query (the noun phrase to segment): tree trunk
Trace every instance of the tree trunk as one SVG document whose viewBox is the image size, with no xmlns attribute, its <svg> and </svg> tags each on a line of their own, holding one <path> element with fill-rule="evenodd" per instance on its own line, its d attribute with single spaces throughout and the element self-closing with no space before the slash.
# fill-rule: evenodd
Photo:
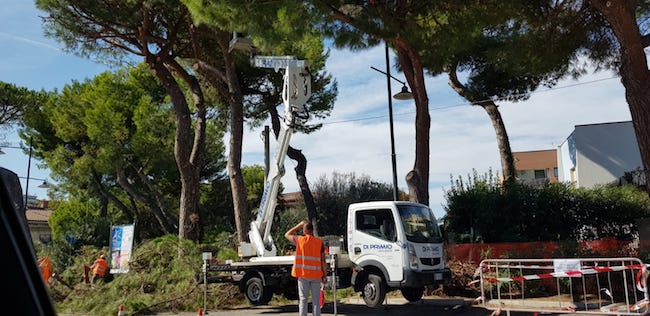
<svg viewBox="0 0 650 316">
<path fill-rule="evenodd" d="M 297 162 L 297 166 L 294 169 L 296 173 L 296 177 L 300 187 L 306 207 L 309 220 L 313 225 L 313 231 L 315 236 L 319 236 L 318 223 L 319 218 L 316 209 L 314 199 L 307 180 L 306 173 L 307 162 L 306 157 L 302 154 L 301 150 L 295 149 L 293 147 L 289 147 L 287 153 L 289 157 Z"/>
<path fill-rule="evenodd" d="M 205 144 L 206 112 L 201 90 L 195 78 L 187 73 L 173 60 L 160 61 L 160 57 L 149 55 L 146 60 L 167 91 L 173 105 L 176 119 L 174 154 L 181 178 L 181 190 L 179 212 L 179 224 L 178 233 L 179 239 L 185 239 L 198 240 L 198 234 L 195 229 L 198 216 L 196 212 L 199 198 L 199 173 L 202 167 Z M 196 110 L 195 116 L 197 121 L 193 124 L 191 112 L 184 94 L 172 72 L 180 76 L 188 85 L 194 99 Z"/>
<path fill-rule="evenodd" d="M 223 57 L 225 69 L 225 82 L 228 88 L 228 102 L 230 110 L 230 132 L 228 166 L 228 170 L 231 187 L 237 233 L 239 243 L 248 241 L 248 233 L 252 216 L 247 204 L 247 191 L 245 186 L 241 169 L 243 135 L 244 123 L 243 98 L 236 71 L 235 61 L 233 57 L 229 52 L 228 46 L 230 33 L 226 32 L 219 32 L 218 36 L 218 41 Z"/>
<path fill-rule="evenodd" d="M 202 89 L 196 77 L 190 74 L 179 64 L 174 60 L 169 60 L 164 63 L 172 72 L 183 80 L 187 85 L 192 97 L 194 106 L 194 114 L 190 112 L 186 101 L 185 106 L 189 117 L 186 135 L 183 140 L 189 142 L 186 144 L 182 144 L 183 149 L 181 151 L 182 155 L 186 160 L 183 161 L 183 166 L 178 168 L 181 170 L 181 181 L 182 185 L 181 189 L 180 206 L 179 214 L 184 214 L 183 218 L 179 218 L 179 236 L 195 241 L 200 240 L 199 220 L 198 209 L 200 193 L 199 187 L 200 183 L 200 173 L 203 168 L 204 164 L 206 129 L 206 119 L 207 113 Z M 177 141 L 174 147 L 181 147 Z M 193 115 L 194 121 L 191 120 Z"/>
<path fill-rule="evenodd" d="M 462 97 L 473 104 L 481 106 L 487 113 L 492 123 L 495 132 L 501 160 L 502 173 L 505 185 L 514 183 L 516 179 L 515 174 L 515 169 L 514 160 L 507 133 L 504 123 L 497 106 L 493 101 L 483 101 L 490 99 L 487 97 L 482 97 L 478 100 L 468 94 L 465 86 L 458 80 L 457 73 L 457 65 L 452 65 L 446 69 L 449 79 L 449 85 Z"/>
<path fill-rule="evenodd" d="M 397 54 L 399 61 L 408 83 L 412 90 L 415 99 L 416 113 L 415 126 L 416 130 L 415 137 L 415 157 L 414 168 L 407 175 L 406 179 L 409 190 L 409 200 L 429 205 L 429 193 L 430 137 L 430 119 L 428 105 L 428 97 L 424 77 L 424 73 L 420 58 L 415 49 L 407 42 L 399 38 L 394 40 L 397 50 Z"/>
<path fill-rule="evenodd" d="M 486 102 L 482 102 L 480 106 L 486 111 L 492 123 L 495 132 L 501 160 L 502 173 L 505 185 L 514 183 L 516 179 L 515 175 L 516 171 L 515 170 L 514 159 L 510 145 L 509 140 L 505 126 L 497 106 L 494 102 L 490 101 Z"/>
<path fill-rule="evenodd" d="M 607 19 L 619 43 L 621 64 L 619 71 L 622 83 L 625 88 L 625 95 L 628 103 L 643 164 L 647 192 L 650 193 L 650 155 L 650 72 L 647 65 L 647 60 L 641 35 L 636 18 L 636 9 L 638 1 L 624 0 L 617 1 L 591 0 L 591 4 Z"/>
</svg>

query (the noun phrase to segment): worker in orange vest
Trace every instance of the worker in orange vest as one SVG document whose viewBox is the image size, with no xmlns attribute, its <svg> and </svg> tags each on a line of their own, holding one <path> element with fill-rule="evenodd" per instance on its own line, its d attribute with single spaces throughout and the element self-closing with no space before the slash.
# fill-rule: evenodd
<svg viewBox="0 0 650 316">
<path fill-rule="evenodd" d="M 327 269 L 323 242 L 320 238 L 313 236 L 313 224 L 304 220 L 285 233 L 284 237 L 296 246 L 296 252 L 292 272 L 292 276 L 296 278 L 298 282 L 299 304 L 299 316 L 307 316 L 308 308 L 308 298 L 311 291 L 312 298 L 312 316 L 320 316 L 320 298 L 321 282 L 327 282 Z M 296 235 L 297 231 L 302 228 L 304 236 Z"/>
<path fill-rule="evenodd" d="M 42 276 L 44 281 L 46 285 L 50 286 L 50 279 L 53 275 L 53 266 L 52 262 L 50 258 L 46 256 L 46 257 L 39 258 L 37 262 L 41 271 Z"/>
<path fill-rule="evenodd" d="M 90 279 L 91 287 L 97 279 L 101 278 L 103 279 L 108 269 L 108 264 L 106 260 L 106 258 L 104 254 L 100 254 L 99 258 L 94 262 L 90 269 L 92 272 L 92 278 Z"/>
</svg>

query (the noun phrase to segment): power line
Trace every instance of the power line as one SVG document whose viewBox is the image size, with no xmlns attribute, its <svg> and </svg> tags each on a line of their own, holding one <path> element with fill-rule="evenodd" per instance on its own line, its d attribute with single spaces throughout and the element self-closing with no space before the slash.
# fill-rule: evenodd
<svg viewBox="0 0 650 316">
<path fill-rule="evenodd" d="M 611 76 L 613 77 L 596 79 L 589 81 L 582 82 L 549 88 L 544 90 L 537 90 L 530 93 L 531 95 L 534 94 L 544 93 L 552 91 L 580 86 L 619 78 L 618 76 Z M 377 116 L 363 117 L 354 119 L 342 120 L 326 122 L 323 122 L 322 125 L 340 124 L 345 123 L 361 121 L 373 120 L 386 118 L 389 115 L 379 115 Z M 429 114 L 433 111 L 441 110 L 463 106 L 471 106 L 475 103 L 478 103 L 491 101 L 498 102 L 502 100 L 483 99 L 472 103 L 470 102 L 465 102 L 452 105 L 438 107 L 429 109 Z M 393 115 L 395 116 L 411 114 L 415 113 L 415 111 L 409 111 L 407 112 L 397 113 Z M 525 93 L 521 93 L 520 95 L 525 95 Z"/>
</svg>

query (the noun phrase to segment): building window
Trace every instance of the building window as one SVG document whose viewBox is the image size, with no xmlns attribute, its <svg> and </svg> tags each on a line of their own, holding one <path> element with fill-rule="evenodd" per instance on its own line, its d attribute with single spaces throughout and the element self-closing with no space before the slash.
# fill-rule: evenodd
<svg viewBox="0 0 650 316">
<path fill-rule="evenodd" d="M 553 170 L 555 178 L 558 178 L 558 167 L 555 167 Z"/>
<path fill-rule="evenodd" d="M 542 170 L 536 170 L 534 171 L 534 175 L 535 179 L 544 179 L 546 178 L 546 174 L 545 170 L 541 169 Z"/>
</svg>

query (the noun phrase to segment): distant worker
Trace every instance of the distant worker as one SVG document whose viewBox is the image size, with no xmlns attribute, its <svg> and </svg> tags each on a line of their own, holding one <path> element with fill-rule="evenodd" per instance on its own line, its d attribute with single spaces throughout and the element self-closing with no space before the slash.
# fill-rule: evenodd
<svg viewBox="0 0 650 316">
<path fill-rule="evenodd" d="M 52 278 L 53 274 L 53 266 L 52 262 L 50 258 L 46 256 L 46 257 L 39 258 L 37 262 L 41 271 L 42 276 L 44 281 L 46 285 L 50 286 L 50 279 Z"/>
<path fill-rule="evenodd" d="M 94 262 L 90 269 L 92 272 L 92 277 L 90 278 L 90 282 L 91 286 L 94 284 L 97 279 L 103 279 L 108 269 L 108 264 L 106 260 L 105 254 L 101 254 L 98 259 Z"/>
<path fill-rule="evenodd" d="M 324 246 L 321 239 L 313 236 L 313 226 L 310 222 L 303 220 L 284 234 L 285 238 L 294 244 L 296 248 L 294 263 L 292 270 L 292 276 L 296 278 L 298 282 L 299 304 L 299 316 L 307 316 L 308 310 L 308 298 L 311 291 L 312 298 L 312 316 L 320 316 L 320 298 L 321 282 L 327 283 L 327 268 L 325 258 Z M 296 235 L 296 233 L 301 227 L 305 236 Z"/>
</svg>

